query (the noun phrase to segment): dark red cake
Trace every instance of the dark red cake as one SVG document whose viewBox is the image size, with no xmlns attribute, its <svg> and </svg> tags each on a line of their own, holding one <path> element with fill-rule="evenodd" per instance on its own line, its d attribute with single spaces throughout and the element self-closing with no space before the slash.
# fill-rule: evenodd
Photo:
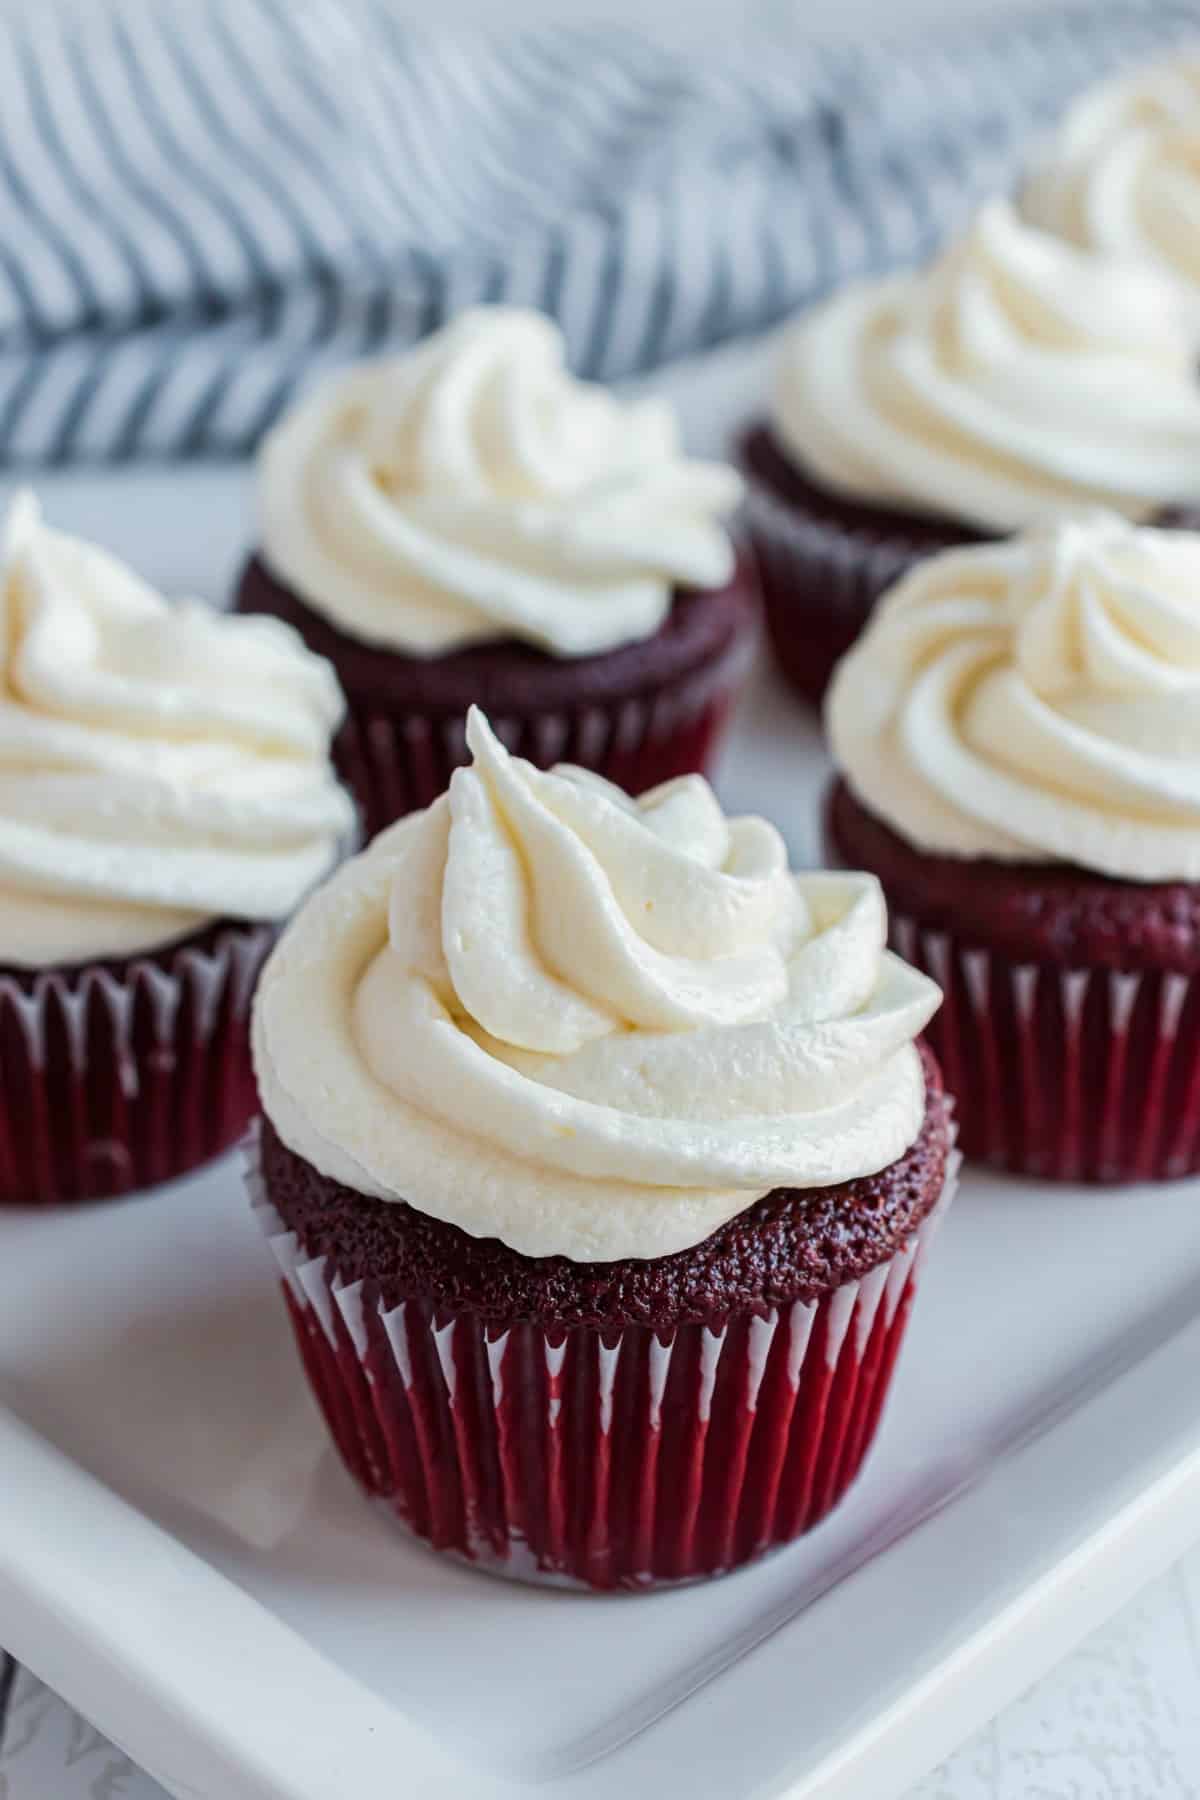
<svg viewBox="0 0 1200 1800">
<path fill-rule="evenodd" d="M 953 1129 L 934 1057 L 922 1050 L 929 1098 L 923 1131 L 905 1156 L 880 1174 L 817 1191 L 775 1190 L 692 1249 L 654 1260 L 583 1264 L 560 1257 L 533 1259 L 401 1205 L 369 1199 L 321 1175 L 263 1124 L 257 1185 L 262 1216 L 287 1278 L 284 1289 L 304 1361 L 342 1456 L 362 1486 L 430 1544 L 509 1574 L 610 1588 L 636 1588 L 724 1572 L 807 1530 L 831 1508 L 856 1474 L 874 1434 L 908 1315 L 923 1244 L 949 1186 Z"/>
<path fill-rule="evenodd" d="M 906 959 L 932 976 L 943 989 L 944 1004 L 927 1030 L 957 1100 L 962 1149 L 968 1156 L 1021 1172 L 1063 1179 L 1126 1181 L 1175 1177 L 1200 1172 L 1200 886 L 1186 883 L 1135 883 L 1064 865 L 924 855 L 863 806 L 842 781 L 830 795 L 826 825 L 831 855 L 844 866 L 869 870 L 880 879 L 887 897 L 893 945 Z"/>
<path fill-rule="evenodd" d="M 178 1176 L 217 1155 L 242 1135 L 258 1104 L 248 1042 L 248 1013 L 255 980 L 277 934 L 276 927 L 225 920 L 150 953 L 35 971 L 0 966 L 0 1205 L 39 1205 L 110 1198 Z"/>
<path fill-rule="evenodd" d="M 750 540 L 757 559 L 767 628 L 778 664 L 802 699 L 819 707 L 835 664 L 858 637 L 879 597 L 918 560 L 944 550 L 985 541 L 985 535 L 948 519 L 933 519 L 835 494 L 811 481 L 781 446 L 767 425 L 756 425 L 740 443 L 738 461 L 747 482 L 746 516 Z"/>
<path fill-rule="evenodd" d="M 465 718 L 472 702 L 488 711 L 509 748 L 541 768 L 564 761 L 590 768 L 634 794 L 708 765 L 752 653 L 756 587 L 749 559 L 742 558 L 730 583 L 716 590 L 678 592 L 668 617 L 654 636 L 595 656 L 564 659 L 511 639 L 434 656 L 410 656 L 366 644 L 342 631 L 278 581 L 256 555 L 243 571 L 234 603 L 239 611 L 275 615 L 297 628 L 310 648 L 332 662 L 348 701 L 348 717 L 335 744 L 335 764 L 359 801 L 368 838 L 404 814 L 430 804 L 448 785 L 452 770 L 465 761 Z"/>
</svg>

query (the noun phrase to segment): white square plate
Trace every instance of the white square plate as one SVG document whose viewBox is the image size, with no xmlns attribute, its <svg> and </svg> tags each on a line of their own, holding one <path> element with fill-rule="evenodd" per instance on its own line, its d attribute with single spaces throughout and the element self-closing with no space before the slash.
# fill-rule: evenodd
<svg viewBox="0 0 1200 1800">
<path fill-rule="evenodd" d="M 370 1512 L 329 1454 L 290 1347 L 281 1304 L 232 1159 L 148 1199 L 45 1217 L 14 1211 L 0 1218 L 0 1614 L 6 1644 L 176 1794 L 216 1800 L 345 1800 L 359 1794 L 619 1800 L 659 1792 L 700 1800 L 897 1794 L 1200 1532 L 1200 1182 L 1116 1191 L 1054 1188 L 969 1174 L 932 1255 L 880 1439 L 846 1504 L 810 1538 L 745 1573 L 679 1593 L 603 1598 L 531 1590 L 485 1578 L 406 1543 Z M 246 534 L 245 474 L 214 470 L 62 479 L 42 484 L 52 521 L 102 537 L 166 586 L 218 594 Z M 815 803 L 827 774 L 815 730 L 766 676 L 744 709 L 720 782 L 726 804 L 774 816 L 801 862 L 815 849 Z M 761 352 L 737 352 L 672 376 L 697 443 L 711 448 L 761 379 Z"/>
</svg>

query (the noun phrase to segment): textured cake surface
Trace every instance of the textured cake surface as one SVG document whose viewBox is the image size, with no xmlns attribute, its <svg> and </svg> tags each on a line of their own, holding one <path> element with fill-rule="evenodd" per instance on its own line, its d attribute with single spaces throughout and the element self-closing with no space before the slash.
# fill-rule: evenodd
<svg viewBox="0 0 1200 1800">
<path fill-rule="evenodd" d="M 941 1197 L 951 1140 L 950 1109 L 933 1055 L 922 1047 L 928 1098 L 922 1133 L 904 1157 L 876 1175 L 818 1190 L 777 1189 L 739 1214 L 700 1244 L 679 1253 L 651 1260 L 575 1263 L 564 1257 L 528 1258 L 495 1239 L 477 1239 L 406 1204 L 370 1199 L 325 1177 L 283 1144 L 268 1120 L 263 1125 L 262 1170 L 269 1201 L 310 1257 L 328 1256 L 344 1282 L 363 1280 L 388 1308 L 420 1296 L 447 1314 L 468 1310 L 491 1320 L 619 1328 L 632 1322 L 662 1329 L 815 1298 L 889 1260 Z"/>
</svg>

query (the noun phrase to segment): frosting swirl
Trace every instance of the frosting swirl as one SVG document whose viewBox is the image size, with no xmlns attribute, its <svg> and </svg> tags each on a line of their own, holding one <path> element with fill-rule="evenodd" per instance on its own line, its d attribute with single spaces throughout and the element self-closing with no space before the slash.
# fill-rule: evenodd
<svg viewBox="0 0 1200 1800">
<path fill-rule="evenodd" d="M 317 386 L 267 437 L 261 460 L 260 510 L 264 559 L 304 600 L 357 639 L 407 653 L 437 654 L 497 637 L 516 638 L 563 657 L 602 652 L 655 633 L 669 612 L 673 586 L 721 586 L 733 571 L 733 550 L 719 519 L 740 499 L 740 479 L 724 465 L 684 459 L 673 413 L 661 400 L 622 401 L 599 385 L 574 380 L 565 368 L 562 335 L 550 320 L 534 312 L 499 307 L 470 310 L 408 354 L 340 370 Z"/>
<path fill-rule="evenodd" d="M 476 709 L 467 726 L 474 764 L 455 773 L 448 796 L 383 834 L 303 908 L 269 961 L 256 1001 L 255 1052 L 264 1108 L 287 1143 L 328 1175 L 374 1197 L 410 1200 L 423 1211 L 534 1256 L 559 1253 L 580 1260 L 657 1256 L 698 1242 L 771 1188 L 836 1183 L 886 1167 L 916 1141 L 925 1108 L 916 1038 L 939 1003 L 935 986 L 885 951 L 886 917 L 879 885 L 868 875 L 790 875 L 780 835 L 761 818 L 727 819 L 702 777 L 676 779 L 635 802 L 598 777 L 566 766 L 545 774 L 506 753 Z"/>
<path fill-rule="evenodd" d="M 1195 289 L 1200 288 L 1200 53 L 1156 63 L 1088 92 L 1070 111 L 1030 177 L 1021 200 L 1030 221 L 1084 248 L 1141 260 Z"/>
<path fill-rule="evenodd" d="M 1195 380 L 1193 330 L 1176 286 L 1143 264 L 1098 259 L 1022 223 L 1006 200 L 985 205 L 966 235 L 925 272 L 847 288 L 792 329 L 787 339 L 774 393 L 774 424 L 785 447 L 831 489 L 904 509 L 951 516 L 986 532 L 1008 532 L 1084 504 L 1102 505 L 1136 519 L 1195 496 L 1200 459 L 1200 385 Z"/>
<path fill-rule="evenodd" d="M 150 949 L 219 916 L 269 921 L 283 916 L 330 867 L 353 822 L 352 806 L 334 779 L 327 752 L 343 706 L 331 668 L 307 652 L 294 632 L 273 620 L 224 617 L 198 601 L 169 603 L 101 549 L 45 527 L 33 495 L 25 491 L 14 502 L 7 524 L 0 575 L 0 962 L 35 967 Z"/>
<path fill-rule="evenodd" d="M 1109 514 L 1047 526 L 1008 542 L 941 554 L 914 569 L 883 599 L 865 633 L 838 667 L 827 701 L 826 720 L 835 759 L 863 803 L 920 849 L 932 853 L 1068 863 L 1129 881 L 1200 881 L 1200 535 L 1137 528 Z"/>
</svg>

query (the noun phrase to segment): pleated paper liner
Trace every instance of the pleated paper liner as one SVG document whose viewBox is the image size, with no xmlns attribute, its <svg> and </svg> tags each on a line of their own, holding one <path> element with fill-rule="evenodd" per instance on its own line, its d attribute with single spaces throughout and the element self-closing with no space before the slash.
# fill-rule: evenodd
<svg viewBox="0 0 1200 1800">
<path fill-rule="evenodd" d="M 589 768 L 635 794 L 675 776 L 706 770 L 755 650 L 758 598 L 753 559 L 743 548 L 730 579 L 721 589 L 681 592 L 659 631 L 647 639 L 581 658 L 555 658 L 523 644 L 503 640 L 426 658 L 374 647 L 342 631 L 273 576 L 261 557 L 251 557 L 239 580 L 234 603 L 240 612 L 273 614 L 298 630 L 311 650 L 330 659 L 347 697 L 348 718 L 334 746 L 335 763 L 360 805 L 368 838 L 406 813 L 426 807 L 446 789 L 454 769 L 466 762 L 465 723 L 470 704 L 480 703 L 509 748 L 542 768 L 564 760 Z"/>
<path fill-rule="evenodd" d="M 1023 1174 L 1058 1180 L 1125 1183 L 1176 1178 L 1200 1172 L 1200 976 L 1160 969 L 1065 968 L 1046 963 L 1018 961 L 1002 953 L 967 944 L 904 913 L 892 913 L 890 937 L 898 954 L 936 979 L 946 998 L 925 1034 L 941 1062 L 947 1086 L 957 1097 L 961 1149 L 968 1158 Z"/>
<path fill-rule="evenodd" d="M 876 599 L 909 565 L 907 559 L 889 554 L 887 546 L 874 546 L 868 556 L 856 540 L 792 512 L 766 490 L 751 489 L 745 508 L 748 529 L 757 557 L 767 633 L 777 665 L 801 700 L 818 709 L 836 664 L 864 628 Z"/>
<path fill-rule="evenodd" d="M 802 1534 L 827 1514 L 853 1480 L 874 1437 L 905 1329 L 922 1261 L 955 1185 L 955 1153 L 939 1201 L 899 1252 L 863 1277 L 806 1303 L 731 1317 L 717 1326 L 685 1324 L 664 1335 L 647 1326 L 546 1328 L 523 1322 L 502 1331 L 469 1312 L 443 1316 L 414 1299 L 389 1310 L 364 1302 L 363 1282 L 343 1283 L 285 1227 L 263 1191 L 256 1133 L 249 1149 L 249 1180 L 256 1211 L 278 1263 L 300 1354 L 341 1456 L 363 1490 L 418 1539 L 490 1571 L 530 1581 L 600 1589 L 640 1589 L 725 1573 Z"/>
<path fill-rule="evenodd" d="M 219 922 L 174 945 L 137 957 L 40 972 L 0 970 L 0 1204 L 39 1205 L 97 1200 L 152 1186 L 201 1165 L 239 1139 L 258 1106 L 248 1042 L 248 1008 L 256 979 L 276 933 L 269 925 Z"/>
<path fill-rule="evenodd" d="M 749 432 L 741 444 L 740 465 L 748 483 L 742 525 L 755 555 L 768 635 L 779 667 L 797 694 L 810 706 L 819 707 L 835 666 L 863 630 L 879 598 L 917 562 L 937 551 L 979 539 L 968 529 L 916 519 L 908 532 L 882 511 L 878 522 L 856 523 L 854 506 L 826 496 L 783 463 L 783 455 L 762 426 Z M 798 490 L 794 498 L 779 489 L 790 483 Z"/>
<path fill-rule="evenodd" d="M 753 653 L 752 636 L 745 633 L 709 664 L 643 692 L 613 702 L 552 711 L 492 713 L 491 723 L 509 750 L 543 769 L 566 761 L 592 770 L 636 795 L 673 777 L 709 768 Z M 368 838 L 407 813 L 427 806 L 447 789 L 454 769 L 466 763 L 465 714 L 441 715 L 410 712 L 401 717 L 360 705 L 353 708 L 335 743 L 334 762 L 361 809 Z"/>
</svg>

